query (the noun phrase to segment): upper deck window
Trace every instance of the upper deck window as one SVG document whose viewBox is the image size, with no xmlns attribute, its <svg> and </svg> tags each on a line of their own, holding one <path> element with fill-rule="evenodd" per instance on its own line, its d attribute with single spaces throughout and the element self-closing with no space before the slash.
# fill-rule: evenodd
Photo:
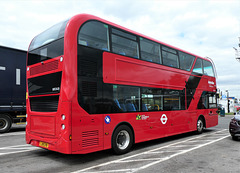
<svg viewBox="0 0 240 173">
<path fill-rule="evenodd" d="M 137 40 L 136 36 L 132 35 L 128 33 L 126 33 L 116 29 L 112 29 L 112 51 L 119 54 L 136 58 L 139 58 L 139 53 Z"/>
<path fill-rule="evenodd" d="M 202 63 L 202 59 L 198 58 L 196 61 L 195 66 L 194 64 L 193 72 L 194 72 L 198 73 L 203 74 Z"/>
<path fill-rule="evenodd" d="M 161 64 L 160 47 L 160 45 L 152 41 L 142 38 L 140 38 L 141 57 L 141 59 L 146 60 L 150 62 L 154 62 L 160 64 Z"/>
<path fill-rule="evenodd" d="M 95 48 L 107 51 L 109 51 L 108 27 L 109 26 L 100 22 L 94 21 L 90 21 L 86 23 L 85 23 L 80 30 L 78 37 L 78 44 Z"/>
<path fill-rule="evenodd" d="M 173 49 L 162 46 L 162 50 L 163 64 L 171 67 L 179 68 L 179 64 L 178 59 L 177 51 Z"/>
<path fill-rule="evenodd" d="M 195 58 L 194 56 L 184 53 L 179 51 L 180 66 L 180 70 L 181 69 L 189 71 L 191 70 L 193 62 L 194 62 Z"/>
<path fill-rule="evenodd" d="M 47 44 L 56 40 L 60 38 L 63 38 L 64 36 L 66 24 L 67 24 L 68 20 L 67 20 L 53 26 L 40 34 L 33 39 L 29 48 L 29 52 L 30 51 L 37 48 Z"/>
<path fill-rule="evenodd" d="M 35 37 L 32 41 L 29 48 L 28 56 L 27 65 L 31 65 L 57 57 L 63 55 L 64 47 L 64 38 L 65 28 L 68 21 L 68 20 L 65 21 L 60 23 L 53 26 L 47 30 Z"/>
<path fill-rule="evenodd" d="M 203 61 L 203 65 L 204 69 L 203 67 L 204 73 L 204 74 L 210 76 L 214 77 L 214 73 L 212 63 L 208 61 L 204 60 Z"/>
</svg>

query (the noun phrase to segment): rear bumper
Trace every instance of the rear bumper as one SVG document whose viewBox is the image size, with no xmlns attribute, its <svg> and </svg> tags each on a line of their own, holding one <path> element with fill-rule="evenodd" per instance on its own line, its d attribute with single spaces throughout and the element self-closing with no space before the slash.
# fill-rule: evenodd
<svg viewBox="0 0 240 173">
<path fill-rule="evenodd" d="M 66 154 L 72 154 L 71 149 L 71 141 L 69 138 L 68 140 L 61 138 L 63 137 L 57 138 L 52 137 L 48 136 L 45 136 L 40 134 L 34 135 L 35 134 L 27 131 L 26 132 L 26 143 L 38 147 L 46 149 L 53 151 L 54 151 Z M 40 145 L 40 142 L 47 144 L 45 147 Z"/>
</svg>

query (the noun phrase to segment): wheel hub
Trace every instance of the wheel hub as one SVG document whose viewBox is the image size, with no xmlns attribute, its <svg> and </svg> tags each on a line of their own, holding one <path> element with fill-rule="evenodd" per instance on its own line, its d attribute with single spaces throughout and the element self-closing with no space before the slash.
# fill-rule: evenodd
<svg viewBox="0 0 240 173">
<path fill-rule="evenodd" d="M 1 119 L 0 120 L 0 128 L 4 128 L 6 125 L 6 121 L 5 121 Z"/>
<path fill-rule="evenodd" d="M 128 132 L 124 130 L 123 130 L 119 132 L 116 139 L 117 145 L 119 149 L 123 150 L 127 148 L 130 142 L 130 136 Z"/>
</svg>

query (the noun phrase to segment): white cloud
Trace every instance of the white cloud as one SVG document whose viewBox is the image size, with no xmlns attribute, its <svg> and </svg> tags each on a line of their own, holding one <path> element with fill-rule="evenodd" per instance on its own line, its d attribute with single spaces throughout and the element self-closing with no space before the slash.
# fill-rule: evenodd
<svg viewBox="0 0 240 173">
<path fill-rule="evenodd" d="M 240 5 L 240 0 L 211 1 L 203 0 L 190 1 L 166 0 L 96 0 L 40 0 L 2 0 L 0 3 L 1 9 L 0 16 L 0 44 L 6 46 L 27 50 L 29 44 L 32 38 L 52 25 L 72 16 L 81 13 L 89 13 L 95 15 L 151 37 L 180 48 L 203 57 L 207 56 L 212 58 L 215 63 L 218 75 L 218 87 L 224 90 L 229 89 L 231 94 L 240 95 L 238 77 L 240 64 L 234 58 L 235 54 L 233 48 L 238 46 L 238 38 L 240 35 L 240 17 L 239 13 Z"/>
</svg>

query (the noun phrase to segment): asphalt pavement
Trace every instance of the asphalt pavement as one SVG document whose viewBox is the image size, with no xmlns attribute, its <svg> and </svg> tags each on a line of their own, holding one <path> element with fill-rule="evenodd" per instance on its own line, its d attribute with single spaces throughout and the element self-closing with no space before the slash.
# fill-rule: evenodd
<svg viewBox="0 0 240 173">
<path fill-rule="evenodd" d="M 139 172 L 143 173 L 148 172 L 161 172 L 166 173 L 181 172 L 185 173 L 202 172 L 215 172 L 219 173 L 224 172 L 239 172 L 240 154 L 240 141 L 233 141 L 228 131 L 229 122 L 233 115 L 227 115 L 224 117 L 219 117 L 219 125 L 205 130 L 203 134 L 197 135 L 193 132 L 141 143 L 134 145 L 132 151 L 124 155 L 115 155 L 109 150 L 83 155 L 67 155 L 50 151 L 29 145 L 25 144 L 25 139 L 24 126 L 14 126 L 9 133 L 0 134 L 0 162 L 1 172 L 17 172 L 15 173 L 28 172 L 44 173 L 51 172 L 75 172 L 73 173 L 84 172 Z"/>
</svg>

